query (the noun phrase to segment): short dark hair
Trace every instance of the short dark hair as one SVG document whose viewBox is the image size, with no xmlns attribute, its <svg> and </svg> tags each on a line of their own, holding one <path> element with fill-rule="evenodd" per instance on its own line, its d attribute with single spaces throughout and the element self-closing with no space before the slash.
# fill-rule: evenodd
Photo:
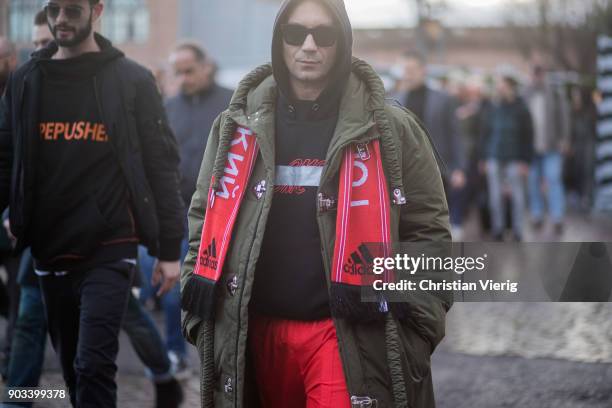
<svg viewBox="0 0 612 408">
<path fill-rule="evenodd" d="M 186 50 L 192 52 L 194 56 L 198 62 L 203 62 L 207 60 L 207 56 L 202 46 L 200 46 L 197 42 L 193 41 L 185 41 L 180 43 L 176 46 L 174 50 L 175 52 L 180 51 Z"/>
<path fill-rule="evenodd" d="M 47 25 L 47 16 L 45 11 L 43 10 L 41 10 L 37 12 L 34 19 L 34 25 L 39 26 L 43 25 Z"/>
<path fill-rule="evenodd" d="M 403 53 L 403 57 L 406 59 L 413 59 L 417 60 L 420 64 L 424 66 L 427 64 L 427 60 L 425 56 L 422 52 L 415 50 L 407 50 Z"/>
</svg>

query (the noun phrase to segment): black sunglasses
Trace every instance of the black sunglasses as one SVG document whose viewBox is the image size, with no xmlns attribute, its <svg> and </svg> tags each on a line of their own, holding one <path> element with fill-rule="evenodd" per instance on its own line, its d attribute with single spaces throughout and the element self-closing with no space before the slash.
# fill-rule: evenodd
<svg viewBox="0 0 612 408">
<path fill-rule="evenodd" d="M 281 30 L 285 43 L 292 46 L 301 46 L 310 33 L 312 35 L 314 40 L 318 47 L 331 47 L 337 42 L 337 31 L 333 27 L 322 25 L 311 29 L 299 24 L 281 24 Z"/>
<path fill-rule="evenodd" d="M 68 20 L 78 20 L 83 16 L 84 9 L 78 6 L 67 6 L 63 8 L 65 15 Z M 62 7 L 53 3 L 45 5 L 44 10 L 48 18 L 48 19 L 55 20 L 59 17 Z"/>
</svg>

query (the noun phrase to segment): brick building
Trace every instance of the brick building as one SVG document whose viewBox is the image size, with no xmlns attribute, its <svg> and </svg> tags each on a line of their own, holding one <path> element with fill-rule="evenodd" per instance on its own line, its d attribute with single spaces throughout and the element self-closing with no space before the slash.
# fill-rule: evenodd
<svg viewBox="0 0 612 408">
<path fill-rule="evenodd" d="M 447 29 L 444 37 L 437 44 L 426 49 L 429 62 L 433 64 L 455 66 L 491 70 L 502 64 L 512 65 L 522 70 L 527 68 L 526 62 L 516 46 L 508 29 L 501 27 L 475 27 L 471 28 L 459 28 Z M 354 30 L 355 43 L 354 52 L 357 56 L 372 61 L 376 61 L 377 65 L 385 67 L 394 63 L 399 55 L 410 49 L 424 49 L 417 39 L 416 29 L 410 28 L 392 29 L 360 29 Z"/>
<path fill-rule="evenodd" d="M 105 12 L 100 31 L 131 57 L 150 68 L 156 68 L 165 62 L 168 55 L 173 46 L 177 42 L 180 0 L 105 0 Z M 21 51 L 22 58 L 27 56 L 31 48 L 30 42 L 32 22 L 35 14 L 44 4 L 46 0 L 0 0 L 0 35 L 7 36 L 13 41 L 17 43 Z"/>
</svg>

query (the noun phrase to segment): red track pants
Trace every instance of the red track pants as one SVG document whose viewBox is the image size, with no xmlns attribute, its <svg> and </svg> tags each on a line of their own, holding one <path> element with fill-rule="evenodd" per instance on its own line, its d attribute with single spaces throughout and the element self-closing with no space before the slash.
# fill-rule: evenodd
<svg viewBox="0 0 612 408">
<path fill-rule="evenodd" d="M 250 326 L 249 341 L 255 364 L 256 379 L 263 408 L 351 408 L 339 352 L 335 328 L 331 319 L 309 322 L 267 318 L 259 316 L 252 316 Z"/>
</svg>

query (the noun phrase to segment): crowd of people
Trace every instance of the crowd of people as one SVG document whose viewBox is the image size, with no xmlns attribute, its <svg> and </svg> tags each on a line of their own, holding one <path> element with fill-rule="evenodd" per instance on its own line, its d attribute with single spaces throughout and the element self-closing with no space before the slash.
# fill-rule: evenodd
<svg viewBox="0 0 612 408">
<path fill-rule="evenodd" d="M 551 238 L 561 239 L 566 221 L 567 201 L 579 213 L 588 213 L 591 209 L 593 196 L 596 132 L 596 112 L 593 89 L 581 84 L 559 81 L 555 73 L 538 64 L 534 64 L 529 80 L 522 81 L 522 76 L 506 67 L 490 75 L 464 74 L 461 79 L 435 78 L 427 75 L 427 62 L 423 54 L 411 50 L 399 59 L 403 74 L 389 96 L 408 108 L 424 123 L 440 153 L 454 239 L 461 241 L 464 237 L 464 220 L 467 215 L 478 221 L 480 235 L 468 238 L 501 241 L 508 239 L 519 241 L 524 240 L 524 228 L 529 225 L 535 231 L 549 230 Z"/>
<path fill-rule="evenodd" d="M 189 41 L 177 45 L 168 59 L 179 93 L 162 102 L 156 80 L 91 28 L 104 9 L 96 0 L 51 0 L 33 23 L 33 57 L 19 69 L 14 45 L 0 37 L 0 125 L 1 205 L 11 207 L 5 214 L 1 259 L 7 273 L 0 309 L 8 321 L 0 371 L 7 387 L 39 386 L 48 332 L 58 355 L 73 407 L 116 406 L 117 335 L 124 329 L 156 389 L 156 407 L 178 407 L 184 397 L 180 380 L 194 373 L 187 354 L 187 339 L 205 353 L 209 342 L 222 350 L 233 335 L 228 323 L 242 315 L 229 309 L 237 288 L 244 284 L 236 274 L 222 281 L 227 290 L 217 324 L 227 337 L 209 338 L 206 306 L 219 290 L 205 287 L 220 278 L 202 273 L 229 249 L 220 241 L 203 242 L 218 226 L 203 219 L 211 175 L 219 211 L 223 211 L 223 189 L 229 198 L 221 154 L 229 154 L 225 171 L 236 177 L 245 159 L 229 147 L 247 145 L 248 129 L 226 131 L 227 123 L 250 123 L 261 115 L 255 130 L 277 129 L 276 150 L 260 145 L 264 160 L 276 160 L 275 200 L 271 210 L 262 166 L 252 169 L 255 183 L 242 206 L 253 215 L 238 220 L 236 244 L 227 259 L 231 268 L 243 269 L 252 255 L 244 237 L 257 233 L 259 283 L 254 285 L 250 307 L 254 333 L 249 346 L 266 353 L 255 359 L 255 370 L 287 373 L 287 391 L 276 393 L 277 379 L 259 375 L 260 398 L 273 406 L 297 406 L 307 398 L 324 398 L 301 388 L 331 384 L 328 401 L 348 407 L 347 386 L 334 370 L 343 371 L 338 356 L 342 352 L 345 370 L 357 370 L 346 355 L 360 350 L 338 350 L 332 318 L 354 307 L 341 289 L 328 295 L 323 264 L 338 249 L 320 241 L 315 214 L 323 220 L 343 208 L 330 194 L 332 177 L 319 193 L 328 146 L 338 128 L 347 133 L 362 131 L 354 124 L 370 112 L 359 100 L 382 92 L 372 70 L 352 60 L 350 25 L 341 1 L 285 1 L 274 30 L 273 63 L 251 73 L 234 96 L 231 112 L 248 108 L 249 116 L 218 116 L 229 107 L 233 92 L 215 83 L 216 64 L 200 45 Z M 393 131 L 381 143 L 359 142 L 355 165 L 361 169 L 371 157 L 381 162 L 389 179 L 376 187 L 391 189 L 394 206 L 410 209 L 392 216 L 401 239 L 450 238 L 446 231 L 444 193 L 448 202 L 449 230 L 454 240 L 463 240 L 466 221 L 474 212 L 480 216 L 484 239 L 505 240 L 509 228 L 513 240 L 522 241 L 528 220 L 536 230 L 549 225 L 556 234 L 563 234 L 568 189 L 573 190 L 583 208 L 591 203 L 595 117 L 590 91 L 578 86 L 566 87 L 553 82 L 544 66 L 535 66 L 528 85 L 509 73 L 496 75 L 493 85 L 474 75 L 449 89 L 432 85 L 424 55 L 411 49 L 401 57 L 402 77 L 387 95 Z M 406 329 L 401 338 L 427 355 L 441 339 L 439 327 L 450 304 L 443 299 L 434 305 L 419 304 L 427 317 L 419 333 Z M 362 333 L 348 322 L 336 327 L 339 335 L 371 357 L 398 322 L 385 322 L 387 332 Z M 314 356 L 303 355 L 297 366 L 325 366 L 327 378 L 314 371 L 303 376 L 288 362 L 294 350 L 278 354 L 279 362 L 267 358 L 283 348 L 280 335 Z M 410 391 L 419 407 L 431 406 L 431 376 Z M 372 385 L 379 401 L 402 398 L 395 376 L 393 386 Z M 246 223 L 260 221 L 254 209 L 263 197 L 270 215 L 265 230 Z M 229 399 L 238 383 L 223 371 L 214 376 Z M 150 303 L 164 311 L 165 336 L 161 335 L 148 310 Z M 366 401 L 365 388 L 349 376 L 352 401 Z M 374 198 L 365 196 L 349 205 L 343 214 L 357 216 L 361 204 Z M 275 92 L 268 77 L 273 75 L 280 90 L 277 101 L 266 101 Z M 40 127 L 39 141 L 13 145 L 37 132 L 32 126 Z M 321 343 L 321 355 L 306 348 L 304 341 Z M 354 93 L 350 109 L 340 102 L 349 91 Z M 231 227 L 234 219 L 221 213 L 217 221 Z M 181 293 L 179 286 L 179 261 L 185 259 Z M 348 226 L 349 233 L 368 235 L 356 226 Z M 277 113 L 276 122 L 264 117 L 271 108 Z M 192 205 L 190 225 L 183 203 Z M 350 196 L 361 184 L 344 187 Z M 326 72 L 312 81 L 320 64 Z M 325 220 L 329 234 L 336 218 Z M 295 248 L 301 248 L 303 258 L 297 263 Z M 328 28 L 334 25 L 343 26 L 340 33 Z M 36 125 L 26 124 L 25 117 L 38 121 Z M 28 161 L 35 150 L 37 162 Z M 372 373 L 381 368 L 372 362 Z M 349 286 L 346 281 L 331 284 Z"/>
</svg>

